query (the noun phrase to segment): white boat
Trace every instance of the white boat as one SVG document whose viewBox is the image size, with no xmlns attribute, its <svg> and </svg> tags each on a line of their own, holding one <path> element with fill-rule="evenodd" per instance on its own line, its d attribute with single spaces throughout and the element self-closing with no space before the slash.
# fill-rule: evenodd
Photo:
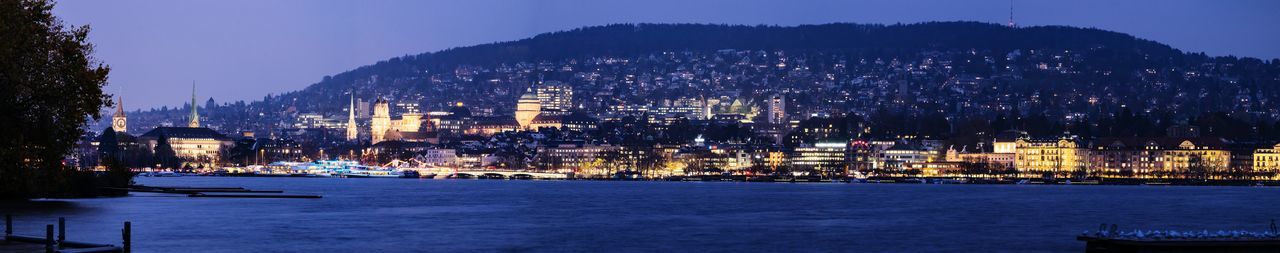
<svg viewBox="0 0 1280 253">
<path fill-rule="evenodd" d="M 402 173 L 397 171 L 385 170 L 352 170 L 341 175 L 349 178 L 398 178 L 402 177 Z"/>
<path fill-rule="evenodd" d="M 397 178 L 402 177 L 403 173 L 394 169 L 371 166 L 354 165 L 352 166 L 347 166 L 346 171 L 341 173 L 342 176 L 352 178 Z"/>
</svg>

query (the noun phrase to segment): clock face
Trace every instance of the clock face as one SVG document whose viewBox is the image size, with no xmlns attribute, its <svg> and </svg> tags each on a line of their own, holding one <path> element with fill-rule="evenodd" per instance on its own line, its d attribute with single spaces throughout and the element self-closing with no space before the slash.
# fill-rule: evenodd
<svg viewBox="0 0 1280 253">
<path fill-rule="evenodd" d="M 125 119 L 119 118 L 113 120 L 113 127 L 117 129 L 123 129 L 125 126 Z"/>
</svg>

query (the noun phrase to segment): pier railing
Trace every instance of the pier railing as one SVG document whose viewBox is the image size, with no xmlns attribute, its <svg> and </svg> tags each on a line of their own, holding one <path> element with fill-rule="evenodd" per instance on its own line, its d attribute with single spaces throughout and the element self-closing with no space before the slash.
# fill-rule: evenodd
<svg viewBox="0 0 1280 253">
<path fill-rule="evenodd" d="M 29 235 L 15 234 L 13 227 L 14 224 L 12 215 L 5 215 L 5 222 L 4 241 L 9 242 L 32 244 L 42 244 L 46 253 L 62 252 L 67 253 L 99 253 L 122 252 L 126 253 L 131 252 L 131 222 L 125 221 L 121 230 L 122 246 L 117 246 L 110 244 L 95 243 L 67 240 L 66 227 L 66 219 L 61 216 L 58 220 L 56 228 L 57 233 L 55 238 L 55 224 L 47 224 L 45 227 L 45 236 L 33 236 Z"/>
</svg>

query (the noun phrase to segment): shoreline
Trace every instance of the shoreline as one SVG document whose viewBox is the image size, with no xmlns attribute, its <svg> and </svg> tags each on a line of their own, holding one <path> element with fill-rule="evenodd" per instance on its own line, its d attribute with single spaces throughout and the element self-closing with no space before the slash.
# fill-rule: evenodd
<svg viewBox="0 0 1280 253">
<path fill-rule="evenodd" d="M 457 178 L 407 177 L 389 179 L 448 180 L 489 180 L 502 181 L 507 180 L 522 181 L 643 181 L 688 182 L 738 182 L 761 183 L 832 183 L 875 184 L 948 184 L 1003 185 L 1126 185 L 1149 186 L 1226 186 L 1249 187 L 1280 187 L 1280 181 L 1256 180 L 1207 180 L 1185 179 L 1140 179 L 1118 178 L 1102 178 L 1081 180 L 1029 178 L 976 178 L 954 177 L 872 177 L 864 179 L 849 178 L 783 177 L 761 176 L 757 177 L 737 176 L 676 176 L 663 178 L 572 178 L 560 179 L 461 177 Z M 196 177 L 268 177 L 291 178 L 340 178 L 369 179 L 365 177 L 303 177 L 284 175 L 229 174 L 219 175 L 186 175 Z"/>
</svg>

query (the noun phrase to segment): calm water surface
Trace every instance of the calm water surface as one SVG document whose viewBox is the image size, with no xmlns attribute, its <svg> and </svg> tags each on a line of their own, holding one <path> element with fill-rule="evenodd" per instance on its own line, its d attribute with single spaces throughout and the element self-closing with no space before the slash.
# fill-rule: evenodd
<svg viewBox="0 0 1280 253">
<path fill-rule="evenodd" d="M 17 215 L 17 231 L 29 234 L 42 233 L 43 225 L 67 216 L 69 239 L 119 244 L 119 230 L 123 221 L 133 221 L 136 252 L 404 252 L 513 251 L 518 252 L 683 251 L 1034 252 L 1082 252 L 1083 244 L 1074 240 L 1074 236 L 1101 223 L 1119 223 L 1122 228 L 1198 229 L 1219 230 L 1232 229 L 1265 230 L 1270 219 L 1280 218 L 1280 188 L 1226 187 L 951 185 L 732 183 L 557 181 L 423 180 L 405 179 L 269 178 L 182 177 L 178 178 L 138 178 L 139 183 L 160 186 L 216 186 L 284 190 L 288 193 L 324 195 L 323 199 L 229 199 L 138 193 L 128 197 L 0 205 L 0 211 Z"/>
</svg>

